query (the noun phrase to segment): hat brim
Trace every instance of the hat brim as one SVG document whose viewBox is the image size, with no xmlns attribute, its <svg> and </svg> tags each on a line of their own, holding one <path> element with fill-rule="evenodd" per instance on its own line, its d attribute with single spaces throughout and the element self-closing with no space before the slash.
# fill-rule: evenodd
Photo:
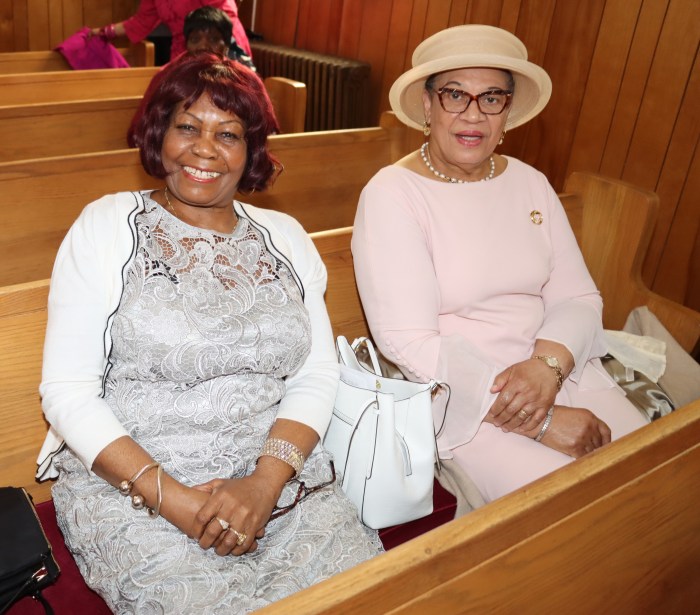
<svg viewBox="0 0 700 615">
<path fill-rule="evenodd" d="M 549 101 L 552 87 L 550 78 L 542 68 L 528 61 L 505 56 L 495 56 L 491 54 L 470 53 L 445 57 L 424 63 L 409 70 L 398 78 L 392 86 L 389 95 L 391 108 L 402 122 L 413 128 L 421 129 L 425 120 L 422 97 L 427 78 L 438 73 L 466 68 L 492 68 L 510 71 L 515 80 L 515 89 L 505 128 L 512 129 L 525 123 L 539 114 Z"/>
</svg>

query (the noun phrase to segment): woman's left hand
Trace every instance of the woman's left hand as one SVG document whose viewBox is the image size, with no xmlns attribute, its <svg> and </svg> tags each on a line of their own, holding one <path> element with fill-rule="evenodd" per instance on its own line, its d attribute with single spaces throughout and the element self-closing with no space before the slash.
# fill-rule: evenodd
<svg viewBox="0 0 700 615">
<path fill-rule="evenodd" d="M 556 381 L 550 368 L 539 359 L 529 359 L 515 364 L 498 374 L 491 389 L 492 393 L 499 394 L 489 410 L 486 420 L 501 428 L 506 433 L 517 429 L 527 430 L 529 426 L 540 425 L 549 409 L 553 406 L 558 390 Z"/>
<path fill-rule="evenodd" d="M 195 527 L 201 537 L 199 543 L 202 548 L 207 549 L 213 546 L 218 555 L 241 555 L 245 553 L 254 552 L 257 548 L 257 539 L 264 536 L 265 526 L 278 499 L 279 495 L 266 478 L 254 474 L 240 479 L 215 479 L 194 488 L 212 494 L 196 516 Z"/>
</svg>

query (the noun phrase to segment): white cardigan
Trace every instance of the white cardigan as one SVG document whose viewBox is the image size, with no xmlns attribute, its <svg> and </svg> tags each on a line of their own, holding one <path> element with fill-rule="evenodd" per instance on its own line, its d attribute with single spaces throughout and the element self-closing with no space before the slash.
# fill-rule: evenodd
<svg viewBox="0 0 700 615">
<path fill-rule="evenodd" d="M 128 434 L 104 400 L 104 383 L 110 368 L 111 326 L 122 296 L 126 274 L 136 254 L 136 218 L 145 209 L 144 193 L 125 192 L 103 197 L 87 206 L 70 229 L 59 250 L 52 275 L 48 305 L 48 321 L 45 341 L 42 381 L 40 387 L 44 415 L 51 426 L 39 455 L 37 477 L 41 480 L 57 477 L 52 457 L 65 445 L 71 448 L 89 470 L 100 451 L 118 438 Z M 260 231 L 270 251 L 288 265 L 299 286 L 311 320 L 312 342 L 310 353 L 300 370 L 286 380 L 286 392 L 280 403 L 277 417 L 294 420 L 309 426 L 322 438 L 330 421 L 339 375 L 331 328 L 323 297 L 327 278 L 325 267 L 313 243 L 299 223 L 287 214 L 233 202 L 238 218 L 245 218 Z"/>
</svg>

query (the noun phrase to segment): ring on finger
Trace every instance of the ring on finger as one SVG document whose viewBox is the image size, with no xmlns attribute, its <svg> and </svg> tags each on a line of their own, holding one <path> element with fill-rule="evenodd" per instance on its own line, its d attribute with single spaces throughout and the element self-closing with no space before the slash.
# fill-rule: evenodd
<svg viewBox="0 0 700 615">
<path fill-rule="evenodd" d="M 215 517 L 216 520 L 220 525 L 223 531 L 224 531 L 228 530 L 230 526 L 229 522 L 225 520 L 218 517 Z"/>
<path fill-rule="evenodd" d="M 524 410 L 522 409 L 517 412 L 517 416 L 523 420 L 524 421 L 528 419 L 530 415 Z"/>
<path fill-rule="evenodd" d="M 232 528 L 229 530 L 235 534 L 237 538 L 236 542 L 236 546 L 240 546 L 245 542 L 247 538 L 247 534 L 244 532 L 239 532 Z"/>
</svg>

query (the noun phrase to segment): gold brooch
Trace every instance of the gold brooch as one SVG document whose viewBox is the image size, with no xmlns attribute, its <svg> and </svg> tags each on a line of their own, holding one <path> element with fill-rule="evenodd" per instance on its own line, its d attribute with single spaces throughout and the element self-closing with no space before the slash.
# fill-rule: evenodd
<svg viewBox="0 0 700 615">
<path fill-rule="evenodd" d="M 540 225 L 543 221 L 543 216 L 540 211 L 536 210 L 534 210 L 530 212 L 530 218 L 533 223 L 537 225 Z"/>
</svg>

